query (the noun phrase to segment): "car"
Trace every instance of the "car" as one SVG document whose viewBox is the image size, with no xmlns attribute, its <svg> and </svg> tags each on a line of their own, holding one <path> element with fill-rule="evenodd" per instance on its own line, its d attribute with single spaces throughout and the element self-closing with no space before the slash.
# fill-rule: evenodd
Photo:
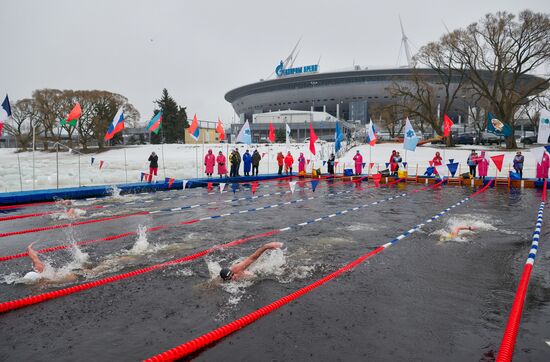
<svg viewBox="0 0 550 362">
<path fill-rule="evenodd" d="M 529 145 L 532 144 L 537 143 L 538 137 L 537 135 L 532 135 L 530 136 L 525 136 L 520 138 L 519 141 L 521 143 L 525 145 Z M 550 143 L 550 136 L 547 141 L 547 143 Z"/>
<path fill-rule="evenodd" d="M 458 135 L 453 138 L 455 144 L 461 144 L 474 145 L 476 142 L 476 135 L 473 133 L 463 133 Z"/>
<path fill-rule="evenodd" d="M 489 132 L 482 132 L 478 143 L 480 143 L 484 145 L 489 144 L 489 145 L 494 144 L 500 144 L 502 140 L 502 137 L 501 137 Z"/>
</svg>

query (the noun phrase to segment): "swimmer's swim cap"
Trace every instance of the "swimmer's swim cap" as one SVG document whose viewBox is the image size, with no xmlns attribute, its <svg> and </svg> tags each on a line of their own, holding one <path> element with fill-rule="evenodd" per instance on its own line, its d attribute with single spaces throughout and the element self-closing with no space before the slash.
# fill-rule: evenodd
<svg viewBox="0 0 550 362">
<path fill-rule="evenodd" d="M 234 274 L 229 268 L 222 268 L 220 272 L 220 277 L 225 281 L 231 280 L 231 279 Z"/>
</svg>

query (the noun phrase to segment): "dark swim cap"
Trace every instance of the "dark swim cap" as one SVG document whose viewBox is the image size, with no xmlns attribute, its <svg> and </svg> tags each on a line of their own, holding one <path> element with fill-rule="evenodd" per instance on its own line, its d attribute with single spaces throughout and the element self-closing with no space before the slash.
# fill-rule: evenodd
<svg viewBox="0 0 550 362">
<path fill-rule="evenodd" d="M 225 281 L 231 280 L 231 279 L 234 274 L 229 268 L 222 268 L 220 272 L 220 277 Z"/>
</svg>

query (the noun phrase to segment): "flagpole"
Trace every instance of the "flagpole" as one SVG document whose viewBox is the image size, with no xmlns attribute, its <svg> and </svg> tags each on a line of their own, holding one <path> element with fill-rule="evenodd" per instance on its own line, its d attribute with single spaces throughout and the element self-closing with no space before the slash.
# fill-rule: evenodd
<svg viewBox="0 0 550 362">
<path fill-rule="evenodd" d="M 126 150 L 124 147 L 123 151 L 124 149 L 124 158 L 125 174 L 125 182 L 128 183 L 127 165 L 127 159 Z"/>
<path fill-rule="evenodd" d="M 33 190 L 35 190 L 35 126 L 33 122 L 32 126 L 33 132 L 33 152 L 32 156 L 33 168 Z"/>
<path fill-rule="evenodd" d="M 165 160 L 164 155 L 164 150 L 163 146 L 164 144 L 164 140 L 163 138 L 163 143 L 161 143 L 161 149 L 163 164 L 163 170 L 164 178 L 166 178 Z"/>
<path fill-rule="evenodd" d="M 198 140 L 195 140 L 195 148 L 196 170 L 196 176 L 198 179 L 199 175 L 199 171 L 198 158 L 198 147 L 197 142 L 198 144 Z"/>
<path fill-rule="evenodd" d="M 17 153 L 18 166 L 19 170 L 20 186 L 20 191 L 23 191 L 22 182 L 21 166 L 20 161 L 19 153 Z"/>
<path fill-rule="evenodd" d="M 79 134 L 80 122 L 80 118 L 78 118 L 77 123 L 77 138 L 78 156 L 78 175 L 79 189 L 81 186 L 81 177 L 80 156 L 80 146 L 79 141 L 80 139 Z"/>
<path fill-rule="evenodd" d="M 205 133 L 203 129 L 202 136 L 202 161 L 204 161 L 205 153 L 205 143 L 204 145 L 205 139 Z M 203 167 L 203 174 L 206 171 L 204 166 L 204 162 L 201 162 L 201 167 Z M 200 120 L 199 122 L 199 132 L 200 130 Z"/>
</svg>

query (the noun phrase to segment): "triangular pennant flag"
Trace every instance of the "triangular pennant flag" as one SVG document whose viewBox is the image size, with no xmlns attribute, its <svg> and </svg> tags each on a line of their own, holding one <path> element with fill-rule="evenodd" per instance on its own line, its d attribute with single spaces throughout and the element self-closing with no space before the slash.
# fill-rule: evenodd
<svg viewBox="0 0 550 362">
<path fill-rule="evenodd" d="M 376 188 L 378 188 L 381 180 L 382 176 L 381 174 L 374 174 L 372 177 Z"/>
<path fill-rule="evenodd" d="M 170 178 L 168 183 L 168 187 L 171 188 L 175 180 L 174 178 Z"/>
<path fill-rule="evenodd" d="M 188 184 L 188 180 L 184 180 L 186 179 L 182 180 L 183 185 L 182 189 L 185 189 L 187 184 Z"/>
<path fill-rule="evenodd" d="M 430 166 L 433 166 L 434 162 L 433 164 L 433 161 L 429 161 Z"/>
<path fill-rule="evenodd" d="M 289 185 L 291 193 L 294 193 L 296 185 L 297 182 L 295 181 L 289 181 Z"/>
<path fill-rule="evenodd" d="M 207 185 L 207 191 L 209 192 L 211 191 L 213 187 L 213 183 L 212 182 L 208 182 Z"/>
<path fill-rule="evenodd" d="M 402 162 L 403 167 L 406 168 L 407 166 L 407 162 Z"/>
<path fill-rule="evenodd" d="M 335 168 L 338 166 L 339 162 L 340 161 L 335 161 L 334 164 Z"/>
<path fill-rule="evenodd" d="M 447 163 L 447 167 L 449 171 L 452 176 L 453 177 L 454 177 L 456 172 L 458 168 L 459 163 L 452 163 L 453 159 L 449 159 L 449 161 L 451 161 L 448 165 Z"/>
<path fill-rule="evenodd" d="M 95 160 L 95 158 L 93 157 L 91 157 L 91 165 L 93 165 Z"/>
<path fill-rule="evenodd" d="M 504 154 L 502 154 L 500 155 L 492 156 L 490 157 L 493 161 L 499 172 L 503 169 L 502 168 L 504 158 Z"/>
<path fill-rule="evenodd" d="M 141 172 L 141 175 L 140 180 L 143 181 L 145 173 Z"/>
<path fill-rule="evenodd" d="M 424 174 L 425 175 L 429 177 L 434 173 L 435 169 L 433 166 L 429 166 Z"/>
<path fill-rule="evenodd" d="M 307 158 L 306 163 L 308 166 L 311 160 L 309 159 L 308 160 Z"/>
<path fill-rule="evenodd" d="M 362 167 L 363 169 L 366 165 L 365 161 L 363 164 L 362 162 Z"/>
<path fill-rule="evenodd" d="M 544 146 L 546 150 L 546 152 L 549 152 L 550 154 L 550 145 L 546 145 L 548 146 Z"/>
<path fill-rule="evenodd" d="M 389 167 L 390 163 L 386 162 L 385 164 L 387 169 Z"/>
<path fill-rule="evenodd" d="M 372 169 L 374 165 L 374 163 L 372 162 L 370 163 L 369 164 L 369 169 Z"/>
<path fill-rule="evenodd" d="M 441 166 L 435 166 L 435 168 L 437 171 L 437 173 L 441 179 L 445 176 L 446 172 L 446 171 L 445 167 L 440 165 Z"/>
<path fill-rule="evenodd" d="M 259 185 L 259 183 L 257 182 L 253 182 L 251 186 L 252 193 L 255 194 L 256 191 Z"/>
<path fill-rule="evenodd" d="M 530 151 L 533 155 L 536 162 L 537 163 L 541 163 L 544 155 L 546 151 L 545 147 L 534 147 L 536 148 L 531 148 Z"/>
<path fill-rule="evenodd" d="M 226 183 L 219 183 L 220 194 L 221 193 L 222 193 L 226 185 Z"/>
<path fill-rule="evenodd" d="M 311 187 L 313 192 L 315 192 L 315 190 L 319 182 L 319 180 L 311 180 Z"/>
<path fill-rule="evenodd" d="M 323 161 L 323 165 L 324 167 L 327 161 Z"/>
<path fill-rule="evenodd" d="M 449 163 L 452 164 L 454 163 L 454 159 L 449 159 Z"/>
<path fill-rule="evenodd" d="M 104 161 L 102 160 L 100 160 L 99 170 L 100 168 L 101 170 L 104 164 Z"/>
<path fill-rule="evenodd" d="M 234 194 L 239 187 L 239 184 L 235 183 L 233 183 L 232 185 L 231 183 L 231 187 Z"/>
</svg>

